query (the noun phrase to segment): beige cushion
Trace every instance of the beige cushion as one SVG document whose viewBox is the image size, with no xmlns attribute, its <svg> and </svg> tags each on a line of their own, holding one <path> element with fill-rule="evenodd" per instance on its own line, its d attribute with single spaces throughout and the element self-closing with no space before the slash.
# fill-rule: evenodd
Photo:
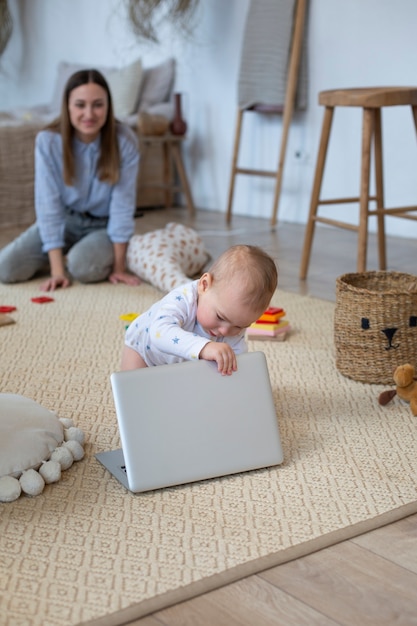
<svg viewBox="0 0 417 626">
<path fill-rule="evenodd" d="M 124 117 L 133 113 L 137 110 L 139 94 L 142 80 L 142 61 L 139 59 L 124 68 L 106 67 L 94 66 L 97 70 L 101 72 L 108 82 L 113 101 L 115 115 L 118 117 Z M 83 69 L 88 69 L 89 66 L 85 64 L 77 64 L 62 62 L 58 66 L 58 71 L 51 108 L 58 113 L 60 110 L 62 95 L 67 81 L 72 74 Z"/>
<path fill-rule="evenodd" d="M 10 475 L 19 476 L 21 472 L 27 469 L 39 467 L 42 461 L 49 459 L 51 453 L 64 441 L 64 426 L 54 413 L 28 398 L 15 394 L 0 393 L 0 476 Z"/>
<path fill-rule="evenodd" d="M 169 118 L 173 115 L 170 100 L 175 78 L 175 59 L 170 58 L 160 64 L 146 68 L 142 68 L 142 63 L 140 59 L 124 68 L 96 67 L 108 80 L 115 106 L 116 117 L 127 117 L 139 111 L 149 111 L 153 113 L 165 115 Z M 89 64 L 77 64 L 65 62 L 60 62 L 57 69 L 57 76 L 50 110 L 55 115 L 59 114 L 63 92 L 67 81 L 73 73 L 86 68 Z M 157 106 L 163 106 L 160 111 Z"/>
<path fill-rule="evenodd" d="M 167 292 L 189 280 L 202 270 L 210 257 L 204 246 L 203 241 L 193 229 L 177 223 L 168 223 L 165 228 L 141 235 L 134 235 L 129 242 L 127 253 L 127 266 L 130 271 L 162 291 Z"/>
<path fill-rule="evenodd" d="M 175 75 L 175 59 L 171 58 L 156 66 L 145 69 L 143 75 L 143 79 L 139 99 L 139 112 L 148 110 L 158 104 L 168 102 L 171 96 Z M 153 114 L 158 111 L 152 110 Z"/>
<path fill-rule="evenodd" d="M 112 96 L 115 115 L 120 118 L 130 115 L 136 111 L 138 100 L 140 87 L 142 79 L 142 63 L 139 59 L 127 67 L 119 69 L 108 69 L 102 68 L 102 72 L 108 82 Z"/>
</svg>

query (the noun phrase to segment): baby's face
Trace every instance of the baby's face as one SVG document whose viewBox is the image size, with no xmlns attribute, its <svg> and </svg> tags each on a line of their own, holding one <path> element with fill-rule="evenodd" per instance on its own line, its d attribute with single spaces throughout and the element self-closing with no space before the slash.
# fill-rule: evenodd
<svg viewBox="0 0 417 626">
<path fill-rule="evenodd" d="M 252 322 L 256 321 L 263 311 L 255 310 L 251 310 L 247 305 L 243 305 L 243 296 L 239 289 L 231 285 L 222 284 L 214 286 L 213 284 L 208 285 L 204 285 L 204 276 L 200 284 L 197 314 L 197 320 L 205 331 L 214 338 L 224 336 L 235 336 L 243 332 Z"/>
</svg>

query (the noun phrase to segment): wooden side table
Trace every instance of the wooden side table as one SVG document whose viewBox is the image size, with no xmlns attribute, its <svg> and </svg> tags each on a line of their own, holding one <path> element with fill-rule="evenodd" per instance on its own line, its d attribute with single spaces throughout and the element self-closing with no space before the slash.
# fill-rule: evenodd
<svg viewBox="0 0 417 626">
<path fill-rule="evenodd" d="M 168 133 L 163 135 L 138 135 L 139 141 L 139 148 L 141 156 L 140 167 L 143 166 L 149 154 L 151 148 L 160 146 L 163 156 L 163 179 L 162 183 L 140 181 L 139 188 L 158 188 L 164 190 L 165 207 L 170 208 L 173 203 L 174 192 L 182 192 L 185 197 L 188 210 L 190 215 L 194 215 L 195 209 L 191 190 L 181 154 L 181 144 L 185 137 Z"/>
</svg>

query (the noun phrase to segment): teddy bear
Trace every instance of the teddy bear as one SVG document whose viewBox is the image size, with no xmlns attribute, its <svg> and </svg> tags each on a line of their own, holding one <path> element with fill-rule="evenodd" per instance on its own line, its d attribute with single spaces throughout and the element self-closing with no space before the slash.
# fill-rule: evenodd
<svg viewBox="0 0 417 626">
<path fill-rule="evenodd" d="M 414 416 L 417 416 L 417 380 L 415 374 L 415 367 L 408 363 L 399 366 L 394 370 L 393 378 L 396 385 L 396 389 L 382 392 L 379 397 L 379 402 L 381 405 L 385 405 L 396 395 L 403 400 L 410 404 L 411 411 Z"/>
</svg>

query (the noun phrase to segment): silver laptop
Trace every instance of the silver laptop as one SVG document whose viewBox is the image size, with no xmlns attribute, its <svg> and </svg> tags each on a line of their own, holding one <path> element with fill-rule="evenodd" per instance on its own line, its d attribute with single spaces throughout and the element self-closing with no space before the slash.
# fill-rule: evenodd
<svg viewBox="0 0 417 626">
<path fill-rule="evenodd" d="M 237 356 L 238 371 L 229 376 L 221 376 L 215 363 L 201 360 L 113 373 L 111 381 L 122 449 L 97 453 L 96 458 L 131 492 L 140 492 L 262 468 L 283 463 L 283 454 L 279 429 L 265 356 L 262 352 L 251 352 Z"/>
</svg>

